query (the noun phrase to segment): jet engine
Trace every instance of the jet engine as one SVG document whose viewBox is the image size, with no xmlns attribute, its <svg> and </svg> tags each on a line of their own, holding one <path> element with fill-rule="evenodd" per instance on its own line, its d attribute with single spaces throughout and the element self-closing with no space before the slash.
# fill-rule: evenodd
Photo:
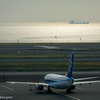
<svg viewBox="0 0 100 100">
<path fill-rule="evenodd" d="M 36 84 L 35 87 L 37 90 L 42 91 L 44 87 L 43 85 Z"/>
</svg>

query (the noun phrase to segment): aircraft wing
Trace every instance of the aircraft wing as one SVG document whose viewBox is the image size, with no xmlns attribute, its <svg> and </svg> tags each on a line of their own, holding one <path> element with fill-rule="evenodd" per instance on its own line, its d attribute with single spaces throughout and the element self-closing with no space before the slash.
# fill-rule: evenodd
<svg viewBox="0 0 100 100">
<path fill-rule="evenodd" d="M 37 82 L 39 83 L 33 82 L 11 82 L 7 81 L 6 83 L 15 84 L 25 84 L 29 85 L 27 84 L 31 85 L 35 85 L 39 84 L 40 85 L 49 86 L 49 84 L 45 83 L 41 83 Z"/>
<path fill-rule="evenodd" d="M 95 76 L 97 77 L 90 77 L 84 78 L 74 79 L 74 81 L 78 81 L 91 79 L 99 78 L 99 76 Z"/>
<path fill-rule="evenodd" d="M 74 82 L 73 85 L 80 85 L 89 84 L 96 83 L 100 82 L 100 81 L 82 81 L 84 82 L 80 81 L 82 82 Z"/>
</svg>

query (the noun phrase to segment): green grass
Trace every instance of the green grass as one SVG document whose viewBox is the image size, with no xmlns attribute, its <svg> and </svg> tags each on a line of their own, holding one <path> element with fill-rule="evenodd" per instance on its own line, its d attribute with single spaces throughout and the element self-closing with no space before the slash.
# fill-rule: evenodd
<svg viewBox="0 0 100 100">
<path fill-rule="evenodd" d="M 45 62 L 39 63 L 31 63 L 27 62 L 29 63 L 25 62 L 27 63 L 0 63 L 0 71 L 64 71 L 68 69 L 69 63 L 67 62 L 68 63 L 61 62 L 47 63 L 49 62 L 43 63 Z M 91 70 L 100 70 L 100 62 L 75 62 L 74 65 L 74 70 L 78 71 Z"/>
<path fill-rule="evenodd" d="M 54 54 L 50 53 L 52 54 L 48 53 L 50 54 L 40 53 L 32 53 L 34 54 L 28 53 L 15 53 L 11 54 L 13 53 L 9 54 L 5 53 L 4 54 L 0 54 L 0 58 L 10 58 L 8 59 L 13 58 L 70 58 L 71 55 L 69 54 Z M 75 58 L 96 58 L 94 57 L 98 58 L 96 57 L 100 58 L 100 55 L 96 55 L 84 54 L 75 54 Z"/>
</svg>

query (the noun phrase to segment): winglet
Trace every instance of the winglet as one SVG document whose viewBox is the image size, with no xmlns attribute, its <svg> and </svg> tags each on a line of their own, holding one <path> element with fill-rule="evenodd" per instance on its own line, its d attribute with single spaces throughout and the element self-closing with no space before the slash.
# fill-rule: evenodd
<svg viewBox="0 0 100 100">
<path fill-rule="evenodd" d="M 74 57 L 74 53 L 73 51 L 72 56 L 70 62 L 69 69 L 68 70 L 68 74 L 67 72 L 66 77 L 72 78 L 73 68 Z"/>
</svg>

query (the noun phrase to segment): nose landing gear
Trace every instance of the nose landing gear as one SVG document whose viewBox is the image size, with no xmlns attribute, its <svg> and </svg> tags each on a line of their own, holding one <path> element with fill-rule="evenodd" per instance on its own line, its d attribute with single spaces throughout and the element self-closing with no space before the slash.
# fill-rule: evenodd
<svg viewBox="0 0 100 100">
<path fill-rule="evenodd" d="M 29 85 L 29 90 L 32 91 L 32 84 Z"/>
<path fill-rule="evenodd" d="M 49 85 L 48 87 L 48 93 L 52 93 L 52 91 Z"/>
</svg>

